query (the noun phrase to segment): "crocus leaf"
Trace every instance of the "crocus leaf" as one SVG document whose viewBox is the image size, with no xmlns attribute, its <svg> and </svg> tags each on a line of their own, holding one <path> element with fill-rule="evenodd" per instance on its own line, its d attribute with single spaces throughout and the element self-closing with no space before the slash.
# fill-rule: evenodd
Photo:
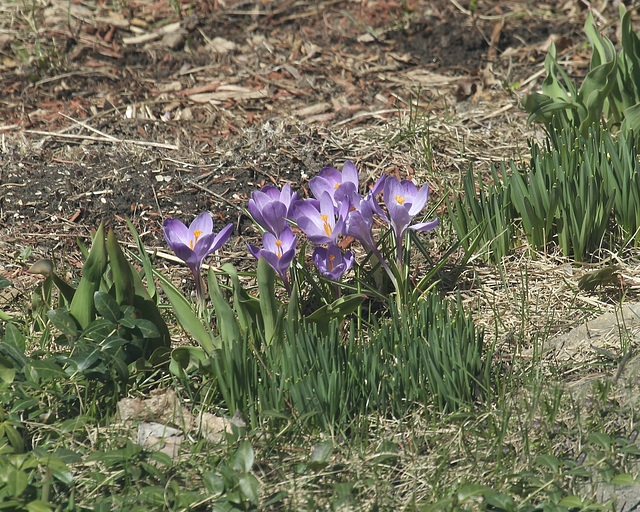
<svg viewBox="0 0 640 512">
<path fill-rule="evenodd" d="M 241 339 L 241 334 L 235 314 L 232 308 L 222 294 L 213 269 L 210 269 L 208 275 L 209 293 L 215 310 L 217 323 L 217 328 L 222 340 L 226 343 L 231 343 Z"/>
<path fill-rule="evenodd" d="M 347 296 L 338 298 L 332 303 L 319 308 L 310 315 L 305 318 L 318 326 L 318 331 L 324 334 L 334 318 L 341 322 L 347 316 L 352 313 L 363 303 L 367 296 L 362 294 L 352 294 Z"/>
<path fill-rule="evenodd" d="M 251 297 L 246 293 L 241 284 L 236 269 L 229 263 L 227 263 L 222 266 L 222 270 L 228 275 L 231 280 L 233 286 L 234 302 L 234 307 L 237 317 L 239 326 L 243 331 L 247 331 L 252 320 L 252 316 L 249 310 L 248 305 L 250 301 L 257 302 L 255 298 Z"/>
<path fill-rule="evenodd" d="M 266 259 L 262 257 L 258 261 L 257 278 L 261 313 L 264 324 L 264 329 L 265 339 L 268 344 L 272 342 L 275 333 L 278 315 L 278 302 L 275 296 L 275 280 L 276 274 L 273 268 L 269 264 Z"/>
<path fill-rule="evenodd" d="M 193 310 L 191 306 L 184 296 L 175 288 L 171 282 L 165 278 L 161 280 L 161 286 L 170 303 L 173 307 L 173 311 L 182 327 L 200 344 L 207 353 L 212 353 L 216 348 L 211 337 L 210 333 L 204 326 Z"/>
</svg>

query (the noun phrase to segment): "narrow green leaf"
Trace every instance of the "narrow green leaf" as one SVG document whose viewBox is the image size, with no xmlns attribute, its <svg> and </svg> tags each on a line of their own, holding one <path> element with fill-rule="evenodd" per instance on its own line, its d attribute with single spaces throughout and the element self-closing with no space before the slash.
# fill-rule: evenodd
<svg viewBox="0 0 640 512">
<path fill-rule="evenodd" d="M 213 353 L 216 348 L 209 331 L 203 325 L 201 321 L 194 312 L 191 306 L 184 296 L 168 280 L 161 280 L 161 286 L 170 303 L 173 307 L 173 311 L 179 323 L 204 349 L 209 354 Z"/>
<path fill-rule="evenodd" d="M 275 336 L 279 305 L 275 293 L 275 282 L 276 274 L 274 270 L 263 257 L 258 259 L 257 278 L 260 306 L 264 328 L 264 334 L 267 345 L 273 341 Z"/>
<path fill-rule="evenodd" d="M 214 271 L 210 268 L 208 275 L 209 294 L 215 310 L 218 332 L 225 343 L 230 344 L 242 338 L 235 313 L 227 301 L 222 294 L 216 277 Z"/>
</svg>

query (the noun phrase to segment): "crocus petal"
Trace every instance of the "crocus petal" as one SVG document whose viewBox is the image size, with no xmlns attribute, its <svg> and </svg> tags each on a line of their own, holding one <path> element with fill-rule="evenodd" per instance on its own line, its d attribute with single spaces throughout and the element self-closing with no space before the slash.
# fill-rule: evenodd
<svg viewBox="0 0 640 512">
<path fill-rule="evenodd" d="M 355 184 L 357 189 L 359 183 L 359 177 L 357 169 L 355 165 L 350 161 L 346 161 L 343 167 L 342 176 L 342 183 L 349 182 Z"/>
<path fill-rule="evenodd" d="M 248 248 L 251 254 L 257 259 L 263 257 L 278 274 L 286 281 L 286 273 L 289 266 L 295 255 L 296 243 L 296 237 L 288 227 L 282 232 L 280 237 L 275 236 L 269 232 L 265 232 L 262 239 L 263 245 L 263 250 L 249 243 Z"/>
<path fill-rule="evenodd" d="M 438 217 L 433 221 L 429 222 L 419 223 L 409 226 L 408 229 L 411 229 L 417 231 L 427 231 L 433 229 L 438 226 L 439 222 L 439 221 Z"/>
<path fill-rule="evenodd" d="M 213 252 L 219 249 L 229 238 L 233 230 L 233 224 L 229 223 L 216 235 L 212 243 L 209 253 Z"/>
<path fill-rule="evenodd" d="M 345 225 L 345 231 L 346 235 L 351 236 L 360 241 L 366 250 L 375 250 L 377 244 L 373 238 L 372 229 L 372 225 L 369 220 L 362 211 L 352 211 L 348 216 Z"/>
<path fill-rule="evenodd" d="M 335 242 L 340 233 L 342 222 L 340 222 L 338 231 L 335 229 L 336 223 L 334 203 L 328 192 L 324 192 L 321 197 L 319 202 L 313 203 L 309 201 L 297 201 L 293 212 L 293 216 L 300 229 L 304 231 L 308 238 L 314 243 L 321 244 Z"/>
<path fill-rule="evenodd" d="M 173 250 L 175 244 L 183 244 L 188 246 L 191 238 L 189 233 L 189 229 L 180 221 L 178 219 L 166 218 L 163 223 L 163 232 L 166 240 L 171 249 Z"/>
<path fill-rule="evenodd" d="M 204 235 L 209 234 L 213 232 L 213 221 L 210 214 L 208 212 L 204 212 L 197 216 L 189 226 L 189 231 L 191 235 L 198 232 Z M 199 238 L 199 234 L 196 238 Z"/>
<path fill-rule="evenodd" d="M 257 259 L 259 259 L 260 255 L 260 248 L 252 244 L 248 244 L 248 249 L 251 254 Z"/>
<path fill-rule="evenodd" d="M 371 189 L 370 192 L 373 196 L 376 196 L 382 192 L 383 190 L 387 175 L 383 173 L 376 182 Z"/>
<path fill-rule="evenodd" d="M 416 194 L 412 201 L 411 206 L 408 213 L 412 216 L 416 215 L 425 207 L 429 197 L 429 186 L 426 184 L 421 187 L 421 188 Z"/>
<path fill-rule="evenodd" d="M 354 260 L 353 251 L 348 251 L 344 256 L 338 246 L 332 244 L 328 248 L 320 247 L 316 247 L 313 252 L 313 260 L 320 273 L 327 278 L 338 281 L 342 276 L 352 265 Z"/>
</svg>

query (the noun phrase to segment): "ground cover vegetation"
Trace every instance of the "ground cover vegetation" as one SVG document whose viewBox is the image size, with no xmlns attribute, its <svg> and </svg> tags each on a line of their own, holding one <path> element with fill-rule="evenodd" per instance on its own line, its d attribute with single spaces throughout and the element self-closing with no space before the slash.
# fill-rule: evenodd
<svg viewBox="0 0 640 512">
<path fill-rule="evenodd" d="M 21 255 L 23 266 L 42 278 L 19 308 L 0 310 L 0 510 L 479 510 L 510 511 L 631 510 L 638 502 L 637 379 L 635 328 L 623 311 L 627 299 L 622 267 L 625 253 L 637 249 L 640 228 L 637 136 L 640 72 L 640 42 L 631 22 L 632 13 L 619 4 L 620 50 L 600 32 L 590 11 L 583 30 L 591 46 L 590 71 L 576 84 L 563 69 L 553 42 L 548 50 L 542 92 L 524 97 L 520 107 L 545 126 L 543 137 L 528 139 L 528 154 L 498 162 L 484 175 L 470 167 L 451 191 L 426 176 L 364 171 L 347 157 L 311 170 L 300 189 L 274 181 L 254 189 L 239 209 L 259 235 L 250 241 L 230 238 L 239 225 L 188 205 L 162 220 L 163 241 L 189 273 L 177 282 L 131 220 L 126 222 L 126 245 L 100 221 L 88 238 L 74 240 L 82 257 L 82 267 L 67 273 L 60 257 L 28 262 L 28 251 Z M 527 291 L 535 276 L 528 269 L 553 254 L 565 271 L 581 264 L 595 265 L 571 291 L 571 302 L 585 289 L 616 303 L 616 347 L 598 348 L 598 360 L 554 360 L 545 353 L 555 319 L 550 298 L 540 291 L 533 301 Z M 418 91 L 384 143 L 388 149 L 401 144 L 431 171 L 436 135 Z M 470 281 L 482 279 L 482 268 L 496 269 L 496 285 L 476 291 L 494 313 L 490 323 L 480 321 L 480 299 L 468 300 Z M 517 324 L 509 330 L 498 293 L 519 310 Z M 235 241 L 236 256 L 217 266 L 216 254 Z M 34 74 L 52 66 L 38 45 Z M 476 21 L 477 3 L 457 8 Z M 16 287 L 14 280 L 0 276 L 0 292 Z M 594 374 L 593 380 L 570 380 L 574 374 Z M 527 263 L 508 267 L 518 253 Z M 182 7 L 171 3 L 181 19 Z M 24 49 L 10 45 L 19 57 Z"/>
</svg>

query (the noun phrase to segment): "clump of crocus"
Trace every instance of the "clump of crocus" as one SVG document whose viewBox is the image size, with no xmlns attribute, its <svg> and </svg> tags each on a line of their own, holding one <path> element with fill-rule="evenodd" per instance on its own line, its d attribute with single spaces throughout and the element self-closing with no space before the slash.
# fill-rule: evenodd
<svg viewBox="0 0 640 512">
<path fill-rule="evenodd" d="M 163 224 L 163 232 L 168 245 L 180 259 L 184 261 L 191 271 L 195 280 L 198 302 L 201 307 L 203 303 L 201 268 L 204 259 L 223 245 L 229 238 L 233 229 L 233 224 L 228 224 L 217 234 L 213 232 L 213 221 L 210 214 L 205 212 L 197 216 L 188 227 L 177 219 L 167 218 Z"/>
<path fill-rule="evenodd" d="M 403 243 L 405 235 L 407 229 L 418 231 L 427 231 L 435 228 L 438 224 L 438 218 L 432 221 L 419 223 L 411 225 L 414 217 L 424 209 L 429 197 L 429 188 L 427 184 L 418 189 L 412 181 L 406 180 L 401 181 L 394 177 L 389 177 L 385 180 L 383 198 L 388 212 L 388 216 L 379 210 L 381 216 L 392 228 L 395 237 L 398 266 L 403 264 Z"/>
<path fill-rule="evenodd" d="M 323 247 L 315 247 L 312 258 L 320 273 L 324 276 L 335 281 L 339 281 L 342 276 L 351 268 L 354 262 L 354 253 L 351 251 L 347 251 L 343 254 L 338 246 L 334 244 L 330 244 L 327 248 Z"/>
<path fill-rule="evenodd" d="M 320 199 L 325 192 L 329 193 L 336 207 L 338 204 L 336 198 L 339 194 L 338 190 L 345 184 L 350 183 L 357 192 L 359 184 L 359 178 L 357 169 L 352 162 L 346 161 L 341 172 L 334 168 L 328 167 L 321 169 L 319 175 L 311 179 L 309 183 L 309 187 L 316 199 Z"/>
<path fill-rule="evenodd" d="M 336 244 L 338 238 L 342 232 L 344 221 L 350 206 L 346 203 L 341 203 L 336 206 L 329 192 L 323 191 L 318 200 L 309 199 L 295 202 L 293 208 L 293 218 L 296 222 L 298 226 L 307 236 L 311 241 L 317 244 Z"/>
<path fill-rule="evenodd" d="M 265 231 L 262 238 L 263 249 L 248 243 L 249 252 L 257 259 L 263 257 L 281 278 L 287 292 L 291 292 L 288 276 L 288 269 L 295 255 L 296 238 L 292 231 L 288 219 L 292 217 L 294 205 L 298 200 L 298 194 L 291 191 L 291 186 L 287 182 L 281 190 L 271 185 L 265 186 L 259 191 L 254 191 L 248 205 L 248 211 L 256 223 Z"/>
<path fill-rule="evenodd" d="M 262 242 L 263 248 L 261 249 L 252 244 L 248 244 L 248 248 L 251 254 L 257 259 L 263 257 L 281 278 L 288 293 L 291 292 L 288 276 L 288 269 L 295 255 L 296 243 L 296 238 L 289 226 L 285 227 L 278 237 L 270 232 L 263 233 Z"/>
<path fill-rule="evenodd" d="M 298 193 L 292 193 L 290 184 L 286 183 L 281 191 L 274 186 L 269 185 L 264 187 L 259 191 L 254 191 L 248 203 L 248 210 L 254 221 L 266 231 L 270 232 L 277 236 L 289 225 L 287 218 L 291 218 L 292 210 L 294 202 L 298 200 Z"/>
</svg>

